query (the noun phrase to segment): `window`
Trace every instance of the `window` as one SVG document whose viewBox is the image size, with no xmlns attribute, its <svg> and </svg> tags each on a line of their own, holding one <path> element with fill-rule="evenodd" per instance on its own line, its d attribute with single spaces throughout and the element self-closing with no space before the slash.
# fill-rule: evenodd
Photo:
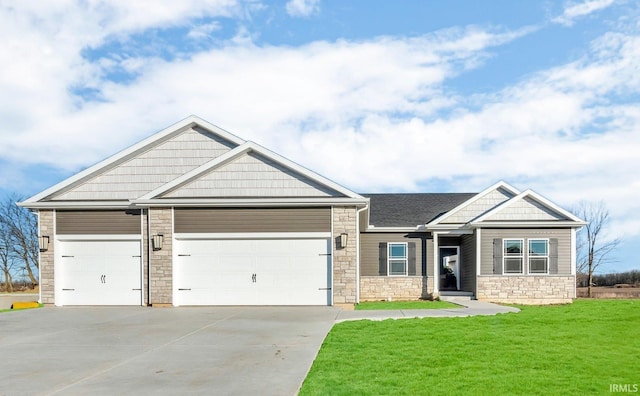
<svg viewBox="0 0 640 396">
<path fill-rule="evenodd" d="M 548 273 L 549 253 L 549 241 L 545 239 L 531 239 L 527 242 L 529 242 L 529 273 L 542 274 Z"/>
<path fill-rule="evenodd" d="M 523 239 L 505 239 L 503 244 L 504 248 L 503 256 L 504 260 L 503 262 L 504 270 L 504 274 L 519 274 L 523 273 L 523 258 L 524 260 Z"/>
<path fill-rule="evenodd" d="M 407 243 L 388 243 L 388 275 L 407 275 Z"/>
</svg>

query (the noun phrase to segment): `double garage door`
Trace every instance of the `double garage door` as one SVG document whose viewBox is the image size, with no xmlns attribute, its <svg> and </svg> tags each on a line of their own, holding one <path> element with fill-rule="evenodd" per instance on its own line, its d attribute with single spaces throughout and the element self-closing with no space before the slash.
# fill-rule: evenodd
<svg viewBox="0 0 640 396">
<path fill-rule="evenodd" d="M 326 238 L 289 238 L 283 239 L 263 238 L 261 239 L 222 239 L 176 240 L 176 260 L 174 266 L 174 305 L 331 305 L 331 279 L 330 240 Z"/>
</svg>

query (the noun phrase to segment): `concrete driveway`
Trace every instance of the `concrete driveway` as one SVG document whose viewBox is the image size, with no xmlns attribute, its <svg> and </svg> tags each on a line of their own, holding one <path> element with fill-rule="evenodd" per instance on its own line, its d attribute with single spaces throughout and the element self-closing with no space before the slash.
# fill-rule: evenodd
<svg viewBox="0 0 640 396">
<path fill-rule="evenodd" d="M 65 395 L 107 394 L 111 395 L 150 394 L 292 395 L 296 394 L 339 310 L 331 307 L 187 307 L 175 308 L 115 307 L 63 307 L 0 313 L 0 395 L 60 394 Z"/>
</svg>

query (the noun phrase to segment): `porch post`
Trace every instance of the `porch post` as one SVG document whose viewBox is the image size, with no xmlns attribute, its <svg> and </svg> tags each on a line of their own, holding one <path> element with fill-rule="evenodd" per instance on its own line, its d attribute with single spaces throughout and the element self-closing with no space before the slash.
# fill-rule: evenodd
<svg viewBox="0 0 640 396">
<path fill-rule="evenodd" d="M 438 232 L 433 232 L 433 243 L 434 249 L 433 247 L 434 277 L 434 288 L 433 295 L 439 295 L 439 284 L 440 274 L 439 270 L 440 264 L 438 259 L 439 257 L 438 236 Z"/>
</svg>

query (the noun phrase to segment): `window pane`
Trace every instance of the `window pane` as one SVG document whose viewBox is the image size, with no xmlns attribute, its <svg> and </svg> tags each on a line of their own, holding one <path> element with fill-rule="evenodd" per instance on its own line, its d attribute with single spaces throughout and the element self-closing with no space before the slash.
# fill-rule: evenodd
<svg viewBox="0 0 640 396">
<path fill-rule="evenodd" d="M 547 256 L 548 254 L 548 241 L 546 240 L 530 240 L 529 243 L 529 251 L 530 255 L 543 256 Z"/>
<path fill-rule="evenodd" d="M 390 268 L 390 274 L 393 275 L 405 275 L 406 273 L 406 260 L 391 260 L 389 264 Z"/>
<path fill-rule="evenodd" d="M 530 268 L 529 272 L 532 273 L 547 273 L 547 262 L 548 262 L 547 258 L 531 258 L 530 261 Z"/>
<path fill-rule="evenodd" d="M 520 258 L 506 258 L 505 261 L 505 273 L 522 273 L 522 259 Z"/>
<path fill-rule="evenodd" d="M 389 257 L 392 258 L 404 258 L 407 256 L 406 251 L 406 244 L 389 244 Z"/>
<path fill-rule="evenodd" d="M 522 245 L 523 241 L 521 240 L 505 240 L 504 243 L 505 255 L 510 256 L 517 256 L 522 255 L 523 249 L 522 250 Z"/>
</svg>

